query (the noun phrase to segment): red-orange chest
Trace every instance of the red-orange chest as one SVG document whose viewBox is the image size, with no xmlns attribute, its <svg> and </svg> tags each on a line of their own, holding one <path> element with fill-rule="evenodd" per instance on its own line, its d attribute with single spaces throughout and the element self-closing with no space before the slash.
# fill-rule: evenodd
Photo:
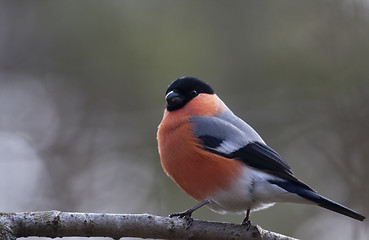
<svg viewBox="0 0 369 240">
<path fill-rule="evenodd" d="M 241 174 L 242 167 L 240 162 L 232 159 L 225 158 L 209 152 L 201 148 L 201 141 L 193 136 L 191 123 L 184 121 L 175 128 L 167 129 L 165 124 L 161 124 L 158 133 L 158 141 L 161 163 L 165 172 L 188 194 L 198 201 L 203 201 L 217 191 L 225 189 Z"/>
</svg>

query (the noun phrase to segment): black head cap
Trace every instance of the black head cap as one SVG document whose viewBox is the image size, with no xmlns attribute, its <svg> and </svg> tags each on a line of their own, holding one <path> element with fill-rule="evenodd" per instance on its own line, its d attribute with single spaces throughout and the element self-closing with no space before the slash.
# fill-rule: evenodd
<svg viewBox="0 0 369 240">
<path fill-rule="evenodd" d="M 167 110 L 172 111 L 182 108 L 184 106 L 191 100 L 201 93 L 214 94 L 213 89 L 206 83 L 196 78 L 190 77 L 181 77 L 171 83 L 168 87 L 166 92 Z"/>
</svg>

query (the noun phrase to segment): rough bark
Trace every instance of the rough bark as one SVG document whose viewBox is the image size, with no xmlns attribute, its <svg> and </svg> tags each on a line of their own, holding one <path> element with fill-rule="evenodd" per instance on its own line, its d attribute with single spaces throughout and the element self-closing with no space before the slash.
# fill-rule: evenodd
<svg viewBox="0 0 369 240">
<path fill-rule="evenodd" d="M 226 239 L 265 240 L 292 240 L 293 238 L 288 237 L 265 230 L 258 226 L 251 226 L 249 230 L 244 226 L 235 224 L 225 223 L 211 222 L 196 220 L 190 228 L 186 230 L 186 221 L 182 219 L 157 216 L 146 214 L 115 214 L 93 213 L 78 213 L 54 211 L 44 211 L 40 212 L 0 213 L 0 239 L 9 240 L 14 240 L 20 237 L 28 237 L 32 236 L 56 238 L 57 237 L 69 237 L 73 236 L 86 237 L 109 237 L 115 239 L 119 239 L 123 237 L 132 237 L 162 239 Z"/>
</svg>

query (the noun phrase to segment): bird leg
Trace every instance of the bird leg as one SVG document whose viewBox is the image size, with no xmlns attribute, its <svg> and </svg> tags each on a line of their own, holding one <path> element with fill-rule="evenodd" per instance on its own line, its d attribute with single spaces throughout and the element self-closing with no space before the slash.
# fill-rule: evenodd
<svg viewBox="0 0 369 240">
<path fill-rule="evenodd" d="M 242 223 L 240 224 L 242 225 L 246 225 L 247 227 L 247 229 L 248 231 L 251 226 L 251 221 L 249 220 L 250 210 L 249 208 L 246 213 L 246 215 Z"/>
<path fill-rule="evenodd" d="M 193 220 L 191 216 L 194 211 L 205 205 L 209 203 L 209 200 L 205 200 L 197 205 L 183 212 L 175 213 L 169 215 L 170 218 L 175 217 L 181 218 L 185 218 L 187 222 L 187 224 L 186 229 L 187 229 L 192 226 Z"/>
</svg>

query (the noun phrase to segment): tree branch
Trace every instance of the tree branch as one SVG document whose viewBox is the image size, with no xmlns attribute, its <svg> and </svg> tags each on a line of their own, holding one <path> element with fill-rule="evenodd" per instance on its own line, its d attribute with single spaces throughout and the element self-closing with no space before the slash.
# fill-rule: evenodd
<svg viewBox="0 0 369 240">
<path fill-rule="evenodd" d="M 186 221 L 182 219 L 156 216 L 148 214 L 111 214 L 89 213 L 75 213 L 55 211 L 42 211 L 40 212 L 4 213 L 0 213 L 0 239 L 9 240 L 14 240 L 20 237 L 28 237 L 32 236 L 53 238 L 58 237 L 69 237 L 73 236 L 86 237 L 109 237 L 115 239 L 119 239 L 123 237 L 132 237 L 162 239 L 226 239 L 265 240 L 294 240 L 292 238 L 264 230 L 258 226 L 251 226 L 249 230 L 245 226 L 227 223 L 209 222 L 205 221 L 195 220 L 192 226 L 186 231 Z"/>
</svg>

